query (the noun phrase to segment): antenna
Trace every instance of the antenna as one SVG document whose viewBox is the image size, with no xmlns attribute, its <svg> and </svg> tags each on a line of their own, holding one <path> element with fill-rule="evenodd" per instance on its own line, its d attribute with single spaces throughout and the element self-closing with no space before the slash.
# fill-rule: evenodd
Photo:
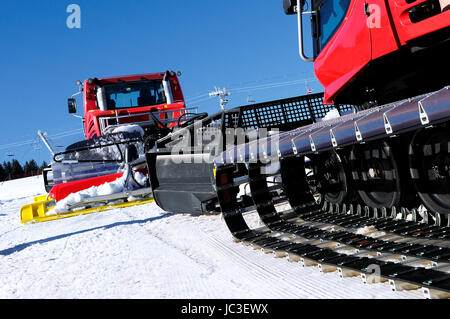
<svg viewBox="0 0 450 319">
<path fill-rule="evenodd" d="M 312 89 L 308 86 L 308 82 L 306 79 L 305 82 L 306 95 L 310 95 L 308 94 L 312 93 Z"/>
<path fill-rule="evenodd" d="M 222 110 L 224 110 L 229 101 L 229 100 L 224 98 L 227 96 L 230 96 L 231 94 L 230 92 L 226 92 L 226 88 L 224 87 L 216 87 L 215 85 L 215 90 L 214 92 L 210 92 L 209 95 L 211 97 L 219 97 L 220 101 L 220 105 Z"/>
<path fill-rule="evenodd" d="M 40 152 L 42 149 L 42 145 L 40 144 L 38 139 L 37 138 L 33 146 L 34 151 L 38 152 L 37 153 L 37 163 L 41 162 L 40 161 Z"/>
</svg>

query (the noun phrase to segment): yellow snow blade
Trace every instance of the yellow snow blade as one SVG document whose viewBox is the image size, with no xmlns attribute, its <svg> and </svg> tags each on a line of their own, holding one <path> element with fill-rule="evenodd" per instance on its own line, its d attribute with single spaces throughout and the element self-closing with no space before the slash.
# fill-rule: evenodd
<svg viewBox="0 0 450 319">
<path fill-rule="evenodd" d="M 45 214 L 52 209 L 55 204 L 54 200 L 47 197 L 47 195 L 42 195 L 34 198 L 33 203 L 25 205 L 21 208 L 20 213 L 21 221 L 23 224 L 27 224 L 34 219 L 45 218 Z"/>
<path fill-rule="evenodd" d="M 34 198 L 34 202 L 38 202 L 47 201 L 48 197 L 48 195 L 40 195 L 42 196 L 38 196 Z"/>
<path fill-rule="evenodd" d="M 94 207 L 59 213 L 51 213 L 56 203 L 53 199 L 48 199 L 47 195 L 43 195 L 34 198 L 34 202 L 23 206 L 20 211 L 21 223 L 25 225 L 49 221 L 83 215 L 109 210 L 117 208 L 122 208 L 146 204 L 154 201 L 153 198 L 136 199 L 136 200 L 119 203 L 110 204 Z"/>
</svg>

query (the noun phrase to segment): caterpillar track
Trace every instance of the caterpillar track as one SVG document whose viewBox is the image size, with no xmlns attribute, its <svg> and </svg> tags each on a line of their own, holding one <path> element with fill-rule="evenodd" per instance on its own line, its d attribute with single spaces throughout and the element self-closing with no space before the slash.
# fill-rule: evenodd
<svg viewBox="0 0 450 319">
<path fill-rule="evenodd" d="M 392 289 L 422 289 L 426 298 L 450 298 L 450 227 L 446 201 L 448 194 L 445 183 L 450 172 L 426 164 L 440 162 L 447 163 L 449 139 L 440 137 L 446 135 L 445 117 L 420 118 L 425 114 L 434 114 L 437 108 L 447 111 L 448 87 L 437 92 L 330 120 L 317 123 L 258 141 L 254 147 L 250 144 L 237 145 L 216 159 L 216 190 L 223 216 L 233 236 L 238 240 L 278 256 L 289 256 L 290 261 L 300 261 L 303 266 L 317 265 L 321 271 L 338 271 L 341 276 L 360 275 L 365 279 L 376 268 L 379 281 L 388 281 Z M 241 213 L 255 209 L 266 227 L 259 229 L 250 229 Z M 249 184 L 251 200 L 244 205 L 238 195 L 241 184 Z M 415 145 L 421 133 L 429 142 Z M 397 125 L 396 114 L 401 114 L 401 126 Z M 286 210 L 276 209 L 286 203 L 290 208 Z M 359 234 L 360 229 L 368 229 L 368 234 Z"/>
<path fill-rule="evenodd" d="M 281 185 L 272 188 L 267 181 L 268 175 L 260 175 L 261 165 L 249 165 L 247 181 L 250 185 L 254 206 L 249 209 L 255 209 L 265 226 L 251 229 L 246 222 L 242 208 L 237 199 L 232 193 L 236 191 L 238 177 L 234 166 L 223 166 L 217 170 L 218 194 L 225 221 L 236 240 L 277 257 L 288 257 L 290 261 L 300 262 L 302 266 L 317 266 L 321 272 L 338 272 L 340 277 L 361 276 L 364 283 L 387 282 L 392 290 L 408 290 L 421 289 L 426 298 L 450 298 L 450 224 L 443 224 L 443 219 L 433 219 L 425 212 L 422 216 L 416 210 L 400 209 L 372 209 L 366 206 L 349 204 L 335 205 L 325 202 L 321 205 L 306 191 L 301 202 L 293 194 L 299 195 L 300 180 L 291 171 L 284 175 L 283 192 L 279 192 Z M 280 166 L 298 164 L 299 158 L 292 158 L 281 162 Z M 304 200 L 309 197 L 309 201 Z"/>
<path fill-rule="evenodd" d="M 172 212 L 193 212 L 197 209 L 219 210 L 235 239 L 278 257 L 288 256 L 291 261 L 300 261 L 303 266 L 317 265 L 322 272 L 337 271 L 342 277 L 359 275 L 365 280 L 388 281 L 392 289 L 422 289 L 426 298 L 450 298 L 450 226 L 445 206 L 434 208 L 445 201 L 422 201 L 421 198 L 446 199 L 441 177 L 444 173 L 426 165 L 414 157 L 426 150 L 428 162 L 435 163 L 435 156 L 445 163 L 448 155 L 448 141 L 439 136 L 438 143 L 422 144 L 422 149 L 414 146 L 420 131 L 429 138 L 443 131 L 446 125 L 448 88 L 415 98 L 359 112 L 349 112 L 353 107 L 346 105 L 327 106 L 318 102 L 323 97 L 319 94 L 268 102 L 221 112 L 185 129 L 191 134 L 168 137 L 157 142 L 158 149 L 148 152 L 147 157 L 155 201 L 161 207 Z M 244 127 L 251 136 L 256 121 L 259 128 L 272 129 L 271 133 L 248 142 L 228 145 L 225 151 L 214 157 L 210 147 L 201 139 L 195 144 L 176 147 L 179 143 L 199 134 L 210 136 L 211 130 L 226 131 Z M 265 226 L 252 229 L 246 222 L 245 215 L 255 210 Z M 342 116 L 328 120 L 322 120 L 335 107 Z M 401 119 L 411 118 L 398 129 L 395 114 L 403 114 Z M 272 130 L 303 124 L 308 120 L 314 123 L 285 131 Z M 420 122 L 420 117 L 425 111 L 428 117 L 427 123 Z M 433 117 L 438 109 L 442 117 Z M 197 158 L 203 159 L 195 163 L 190 161 Z M 221 119 L 221 126 L 217 125 L 216 119 Z M 391 127 L 386 129 L 386 118 Z M 372 145 L 378 146 L 370 151 Z"/>
</svg>

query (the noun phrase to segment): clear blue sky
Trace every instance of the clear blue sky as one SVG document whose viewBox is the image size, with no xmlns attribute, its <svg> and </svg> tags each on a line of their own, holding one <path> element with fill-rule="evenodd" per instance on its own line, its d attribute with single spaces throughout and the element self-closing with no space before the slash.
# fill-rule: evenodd
<svg viewBox="0 0 450 319">
<path fill-rule="evenodd" d="M 37 130 L 47 131 L 54 145 L 66 146 L 73 142 L 83 139 L 82 133 L 62 138 L 57 137 L 81 128 L 81 121 L 67 113 L 67 98 L 77 91 L 75 81 L 88 78 L 163 71 L 167 69 L 183 72 L 180 81 L 189 106 L 198 106 L 200 111 L 211 113 L 218 111 L 218 101 L 204 96 L 216 86 L 226 86 L 233 91 L 229 107 L 247 104 L 248 94 L 256 102 L 304 94 L 307 86 L 303 83 L 267 89 L 261 89 L 265 84 L 283 83 L 306 78 L 314 78 L 313 65 L 300 60 L 298 53 L 296 17 L 283 15 L 282 0 L 192 0 L 188 1 L 146 0 L 38 0 L 24 1 L 2 1 L 0 9 L 0 106 L 2 110 L 0 144 L 0 161 L 11 159 L 6 154 L 11 154 L 22 163 L 32 158 L 49 162 L 50 156 L 42 143 L 34 144 L 29 142 L 37 139 Z M 66 26 L 67 6 L 73 3 L 81 7 L 81 29 L 70 29 Z M 309 82 L 309 86 L 316 92 L 322 91 L 318 82 Z M 42 151 L 35 150 L 36 145 L 41 145 Z"/>
</svg>

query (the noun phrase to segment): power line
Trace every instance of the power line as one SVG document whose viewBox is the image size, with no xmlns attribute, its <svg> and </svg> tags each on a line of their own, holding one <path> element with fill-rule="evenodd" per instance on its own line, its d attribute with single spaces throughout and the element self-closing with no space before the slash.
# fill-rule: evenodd
<svg viewBox="0 0 450 319">
<path fill-rule="evenodd" d="M 202 94 L 191 98 L 187 98 L 186 101 L 187 102 L 191 102 L 198 99 L 203 99 L 205 97 L 209 97 L 209 93 L 204 93 L 206 94 Z"/>
<path fill-rule="evenodd" d="M 304 79 L 299 79 L 290 81 L 280 82 L 275 82 L 264 84 L 253 86 L 242 87 L 232 88 L 228 90 L 229 92 L 238 93 L 245 91 L 263 90 L 268 89 L 299 84 L 311 82 L 318 82 L 316 78 L 306 78 Z M 196 104 L 210 99 L 210 94 L 205 93 L 192 98 L 189 98 L 185 101 L 188 103 Z"/>
<path fill-rule="evenodd" d="M 299 72 L 292 72 L 294 73 L 289 73 L 281 75 L 271 76 L 263 78 L 264 79 L 253 80 L 242 82 L 238 82 L 227 84 L 226 87 L 240 86 L 245 85 L 252 83 L 257 83 L 275 79 L 286 78 L 291 77 L 295 75 L 296 76 L 300 75 Z M 190 102 L 197 99 L 201 98 L 208 97 L 209 93 L 197 93 L 195 96 L 186 98 L 186 102 Z"/>
<path fill-rule="evenodd" d="M 34 140 L 27 140 L 15 142 L 7 144 L 0 145 L 0 150 L 24 146 L 31 145 L 36 143 L 36 139 L 32 139 Z M 58 133 L 51 135 L 52 140 L 53 139 L 58 139 L 79 134 L 83 132 L 83 129 L 78 129 L 74 130 L 64 132 Z"/>
<path fill-rule="evenodd" d="M 264 82 L 265 81 L 277 79 L 286 78 L 294 76 L 294 75 L 297 76 L 299 75 L 299 72 L 292 72 L 294 73 L 289 73 L 282 75 L 272 76 L 257 80 L 248 81 L 237 83 L 228 84 L 227 86 L 237 86 L 246 85 L 252 83 Z"/>
<path fill-rule="evenodd" d="M 308 79 L 303 79 L 286 82 L 274 83 L 267 84 L 263 85 L 247 87 L 231 89 L 228 91 L 235 92 L 245 91 L 252 90 L 257 90 L 273 88 L 278 87 L 294 85 L 312 81 L 317 81 L 316 79 L 312 78 Z"/>
</svg>

